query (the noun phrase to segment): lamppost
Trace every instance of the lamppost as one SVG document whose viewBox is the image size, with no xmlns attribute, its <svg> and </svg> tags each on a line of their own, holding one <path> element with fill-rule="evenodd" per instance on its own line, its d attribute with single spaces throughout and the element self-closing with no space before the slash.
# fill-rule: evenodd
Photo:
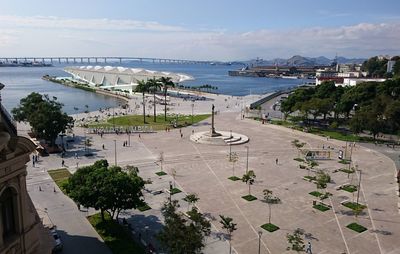
<svg viewBox="0 0 400 254">
<path fill-rule="evenodd" d="M 116 140 L 114 140 L 114 150 L 115 148 L 114 152 L 115 162 L 115 166 L 117 166 L 117 153 Z"/>
<path fill-rule="evenodd" d="M 229 143 L 229 160 L 231 163 L 232 159 L 232 153 L 231 149 L 232 145 L 233 144 Z"/>
<path fill-rule="evenodd" d="M 249 159 L 249 146 L 245 146 L 247 151 L 246 160 L 246 175 L 248 173 L 248 169 Z"/>
<path fill-rule="evenodd" d="M 358 189 L 357 195 L 357 199 L 356 204 L 357 202 L 357 209 L 359 205 L 359 195 L 360 191 L 361 179 L 362 171 L 358 169 L 358 165 L 355 165 L 356 169 L 357 172 L 358 170 L 360 174 L 359 175 L 359 181 L 357 191 Z"/>
<path fill-rule="evenodd" d="M 258 246 L 258 254 L 260 254 L 261 248 L 261 241 L 262 231 L 258 231 L 258 241 L 259 239 Z"/>
</svg>

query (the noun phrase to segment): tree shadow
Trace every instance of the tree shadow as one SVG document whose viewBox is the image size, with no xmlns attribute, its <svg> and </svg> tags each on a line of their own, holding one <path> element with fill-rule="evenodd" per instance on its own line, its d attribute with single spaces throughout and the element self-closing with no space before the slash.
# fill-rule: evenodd
<svg viewBox="0 0 400 254">
<path fill-rule="evenodd" d="M 97 238 L 93 237 L 78 235 L 71 235 L 67 232 L 63 230 L 58 230 L 57 228 L 57 232 L 60 237 L 63 244 L 63 251 L 60 253 L 93 254 L 112 254 L 110 250 L 105 243 L 101 241 Z"/>
<path fill-rule="evenodd" d="M 385 235 L 392 235 L 393 233 L 389 231 L 381 230 L 371 230 L 371 232 L 380 234 Z"/>
<path fill-rule="evenodd" d="M 150 244 L 157 250 L 162 250 L 161 245 L 157 239 L 157 235 L 163 227 L 163 225 L 157 216 L 152 215 L 136 214 L 132 214 L 128 212 L 121 213 L 121 217 L 125 218 L 127 223 L 127 227 L 129 228 L 132 233 L 133 239 L 143 245 L 146 246 Z M 123 222 L 123 219 L 119 221 Z"/>
</svg>

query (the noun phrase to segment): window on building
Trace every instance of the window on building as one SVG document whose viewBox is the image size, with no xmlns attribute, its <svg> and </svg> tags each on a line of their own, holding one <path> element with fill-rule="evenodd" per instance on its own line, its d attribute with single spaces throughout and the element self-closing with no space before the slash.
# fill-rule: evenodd
<svg viewBox="0 0 400 254">
<path fill-rule="evenodd" d="M 14 202 L 13 193 L 11 188 L 7 188 L 2 194 L 0 198 L 0 203 L 2 219 L 3 231 L 3 239 L 6 239 L 12 235 L 16 232 L 15 227 L 15 221 L 16 217 L 14 209 Z"/>
</svg>

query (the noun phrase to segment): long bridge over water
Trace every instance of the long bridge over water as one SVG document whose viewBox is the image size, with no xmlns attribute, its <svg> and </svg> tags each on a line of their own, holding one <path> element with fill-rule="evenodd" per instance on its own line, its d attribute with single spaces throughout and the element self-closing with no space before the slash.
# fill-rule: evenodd
<svg viewBox="0 0 400 254">
<path fill-rule="evenodd" d="M 144 62 L 142 61 L 157 63 L 166 63 L 189 64 L 209 64 L 213 62 L 209 61 L 185 60 L 180 59 L 158 58 L 135 57 L 119 56 L 62 56 L 58 56 L 54 57 L 0 57 L 0 62 L 7 63 L 26 63 L 30 62 L 53 63 L 98 63 L 117 62 L 121 63 L 124 61 L 135 61 Z"/>
</svg>

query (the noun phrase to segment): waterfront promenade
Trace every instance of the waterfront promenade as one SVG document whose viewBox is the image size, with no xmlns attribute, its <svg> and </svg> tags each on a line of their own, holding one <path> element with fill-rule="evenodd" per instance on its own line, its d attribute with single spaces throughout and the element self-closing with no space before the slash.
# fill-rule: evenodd
<svg viewBox="0 0 400 254">
<path fill-rule="evenodd" d="M 197 205 L 202 212 L 208 214 L 214 227 L 212 236 L 209 240 L 204 253 L 228 253 L 227 241 L 219 240 L 221 229 L 218 219 L 220 214 L 232 217 L 239 229 L 233 233 L 233 248 L 238 253 L 258 253 L 258 231 L 264 232 L 261 236 L 261 253 L 285 253 L 287 245 L 286 234 L 299 227 L 307 233 L 307 240 L 312 243 L 314 253 L 396 253 L 400 252 L 397 240 L 400 233 L 400 215 L 398 211 L 398 196 L 396 192 L 395 167 L 392 160 L 377 151 L 357 145 L 353 151 L 353 161 L 362 171 L 360 202 L 368 206 L 356 220 L 348 208 L 344 207 L 341 202 L 347 200 L 354 200 L 355 195 L 341 190 L 337 190 L 337 186 L 347 183 L 357 183 L 357 174 L 348 179 L 346 174 L 334 171 L 345 166 L 338 163 L 336 155 L 339 149 L 343 149 L 345 142 L 333 140 L 273 125 L 265 124 L 248 119 L 241 119 L 239 98 L 215 97 L 214 101 L 196 102 L 196 113 L 208 113 L 212 103 L 216 104 L 216 110 L 220 111 L 216 118 L 216 129 L 245 133 L 250 138 L 249 147 L 249 169 L 254 170 L 257 177 L 251 191 L 258 199 L 262 199 L 262 189 L 271 189 L 283 202 L 272 207 L 272 222 L 281 228 L 272 234 L 259 227 L 268 221 L 268 206 L 259 200 L 248 202 L 240 197 L 248 192 L 248 187 L 241 181 L 234 182 L 227 179 L 232 173 L 232 165 L 227 159 L 229 147 L 196 144 L 188 140 L 192 130 L 201 131 L 209 129 L 210 120 L 206 120 L 193 127 L 183 128 L 181 139 L 179 130 L 164 132 L 131 136 L 131 146 L 122 147 L 122 142 L 127 140 L 127 135 L 92 135 L 93 145 L 90 149 L 96 155 L 91 158 L 83 157 L 83 143 L 81 139 L 84 135 L 82 128 L 75 128 L 76 143 L 71 144 L 64 159 L 71 173 L 76 170 L 76 163 L 80 166 L 89 164 L 99 159 L 106 159 L 113 165 L 116 151 L 118 165 L 134 165 L 139 167 L 140 175 L 145 179 L 151 178 L 153 184 L 146 186 L 145 196 L 152 209 L 146 212 L 128 211 L 122 215 L 130 221 L 137 232 L 141 232 L 146 241 L 155 241 L 153 236 L 161 227 L 160 207 L 168 194 L 153 195 L 154 191 L 168 189 L 169 181 L 173 181 L 172 172 L 176 172 L 176 185 L 185 192 L 172 196 L 186 206 L 182 199 L 186 193 L 198 193 L 200 200 Z M 67 235 L 74 236 L 84 234 L 91 238 L 98 239 L 97 235 L 85 221 L 86 212 L 79 212 L 73 202 L 59 192 L 53 194 L 52 189 L 53 184 L 45 170 L 62 167 L 60 155 L 52 155 L 41 160 L 37 167 L 28 166 L 27 186 L 33 200 L 39 207 L 47 206 L 49 215 L 58 216 L 57 222 L 60 230 L 64 231 L 71 244 L 75 245 L 75 238 Z M 299 163 L 293 159 L 298 157 L 298 151 L 290 144 L 294 138 L 306 143 L 306 148 L 320 149 L 330 146 L 333 155 L 332 160 L 320 161 L 318 168 L 326 170 L 332 177 L 332 183 L 328 184 L 327 191 L 334 195 L 324 202 L 333 207 L 328 211 L 322 212 L 312 208 L 313 197 L 307 193 L 316 190 L 316 185 L 302 179 L 309 172 L 299 168 Z M 232 147 L 233 151 L 238 153 L 239 159 L 235 166 L 237 176 L 243 176 L 246 166 L 246 149 L 244 145 Z M 172 112 L 191 113 L 191 102 L 176 99 Z M 160 152 L 164 153 L 164 170 L 170 175 L 159 177 L 153 174 L 161 169 L 157 162 Z M 359 234 L 345 227 L 350 223 L 356 221 L 369 229 Z M 95 245 L 104 250 L 95 253 L 107 253 L 100 240 L 95 240 Z M 45 185 L 47 193 L 37 191 L 40 185 Z M 114 139 L 118 149 L 114 151 Z M 79 225 L 80 231 L 72 225 Z M 79 159 L 73 158 L 76 152 Z M 277 165 L 275 159 L 280 158 Z M 139 107 L 137 113 L 142 111 Z"/>
</svg>

